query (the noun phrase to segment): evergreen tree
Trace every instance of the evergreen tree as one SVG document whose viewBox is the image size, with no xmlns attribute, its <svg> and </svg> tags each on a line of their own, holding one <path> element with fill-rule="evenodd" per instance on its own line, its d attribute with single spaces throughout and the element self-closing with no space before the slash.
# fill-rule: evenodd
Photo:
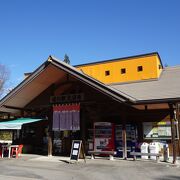
<svg viewBox="0 0 180 180">
<path fill-rule="evenodd" d="M 70 64 L 70 60 L 67 54 L 65 54 L 63 62 L 68 63 L 66 64 Z"/>
</svg>

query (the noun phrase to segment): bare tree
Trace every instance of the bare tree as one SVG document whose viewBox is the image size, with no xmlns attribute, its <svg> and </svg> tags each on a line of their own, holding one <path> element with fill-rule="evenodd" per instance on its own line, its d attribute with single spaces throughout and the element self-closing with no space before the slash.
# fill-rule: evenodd
<svg viewBox="0 0 180 180">
<path fill-rule="evenodd" d="M 0 65 L 0 97 L 4 92 L 4 86 L 7 81 L 9 77 L 9 71 L 7 67 L 5 65 L 1 64 Z"/>
</svg>

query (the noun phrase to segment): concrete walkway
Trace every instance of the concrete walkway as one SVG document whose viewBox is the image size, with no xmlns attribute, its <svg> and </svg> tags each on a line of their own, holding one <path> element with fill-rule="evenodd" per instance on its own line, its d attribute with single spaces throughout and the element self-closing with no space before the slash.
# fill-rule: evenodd
<svg viewBox="0 0 180 180">
<path fill-rule="evenodd" d="M 29 160 L 34 161 L 39 161 L 56 162 L 68 162 L 66 163 L 70 162 L 70 157 L 62 156 L 45 156 L 29 154 L 23 154 L 22 156 L 29 159 Z M 160 158 L 160 159 L 159 163 L 166 164 L 164 165 L 169 165 L 169 164 L 173 165 L 172 162 L 173 160 L 171 156 L 168 161 L 169 162 L 163 162 L 163 158 Z M 109 160 L 109 158 L 107 157 L 96 157 L 97 160 Z M 154 163 L 157 161 L 152 160 L 148 159 L 150 160 L 143 160 L 139 158 L 138 160 L 137 158 L 137 161 L 154 162 Z M 179 168 L 180 164 L 180 159 L 178 156 L 176 164 Z M 115 161 L 124 160 L 121 158 L 117 158 L 115 157 L 113 161 Z M 92 160 L 91 160 L 90 156 L 86 156 L 86 161 L 90 161 L 88 160 L 94 161 Z M 84 162 L 84 160 L 83 159 L 79 159 L 78 162 Z M 134 159 L 130 158 L 127 160 L 131 161 Z"/>
<path fill-rule="evenodd" d="M 82 159 L 77 163 L 69 164 L 69 157 L 51 156 L 51 157 L 35 155 L 24 155 L 18 159 L 7 159 L 9 158 L 0 159 L 0 180 L 10 180 L 10 179 L 14 180 L 18 179 L 19 180 L 35 180 L 39 179 L 48 180 L 60 180 L 58 179 L 67 180 L 128 180 L 153 180 L 162 180 L 160 179 L 169 180 L 180 180 L 180 169 L 179 165 L 173 165 L 170 163 L 165 163 L 161 162 L 156 164 L 156 161 L 149 161 L 136 160 L 138 161 L 116 159 L 113 161 L 111 161 L 106 158 L 98 158 L 94 160 L 87 158 L 86 164 Z"/>
</svg>

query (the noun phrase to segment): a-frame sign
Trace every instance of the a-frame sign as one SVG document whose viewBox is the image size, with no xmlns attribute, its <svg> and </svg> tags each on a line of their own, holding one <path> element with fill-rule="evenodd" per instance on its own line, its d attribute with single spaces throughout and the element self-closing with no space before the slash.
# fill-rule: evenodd
<svg viewBox="0 0 180 180">
<path fill-rule="evenodd" d="M 82 140 L 73 140 L 72 143 L 71 151 L 70 158 L 70 162 L 74 161 L 78 161 L 80 156 L 81 153 L 82 155 L 85 163 L 86 161 L 86 159 L 83 145 Z"/>
</svg>

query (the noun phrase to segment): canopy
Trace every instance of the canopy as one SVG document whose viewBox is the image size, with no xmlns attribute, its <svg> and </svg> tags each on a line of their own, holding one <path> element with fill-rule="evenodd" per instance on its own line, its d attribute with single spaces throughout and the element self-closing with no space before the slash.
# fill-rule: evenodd
<svg viewBox="0 0 180 180">
<path fill-rule="evenodd" d="M 19 119 L 11 120 L 1 121 L 0 124 L 0 130 L 5 129 L 12 129 L 10 130 L 15 129 L 21 129 L 23 124 L 31 123 L 36 122 L 43 120 L 44 119 L 40 119 L 24 118 L 17 118 Z"/>
</svg>

